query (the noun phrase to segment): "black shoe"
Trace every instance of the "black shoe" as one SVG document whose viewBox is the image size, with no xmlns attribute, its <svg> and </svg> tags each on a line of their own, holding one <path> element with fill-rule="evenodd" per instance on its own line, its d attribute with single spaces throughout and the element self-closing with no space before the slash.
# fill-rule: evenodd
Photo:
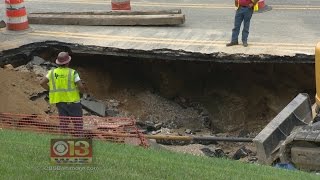
<svg viewBox="0 0 320 180">
<path fill-rule="evenodd" d="M 0 28 L 2 28 L 6 27 L 6 23 L 2 20 L 1 22 L 0 20 Z"/>
<path fill-rule="evenodd" d="M 227 46 L 227 47 L 236 45 L 240 44 L 237 42 L 231 42 L 225 45 Z"/>
<path fill-rule="evenodd" d="M 243 46 L 246 47 L 248 47 L 248 43 L 247 42 L 243 42 Z"/>
</svg>

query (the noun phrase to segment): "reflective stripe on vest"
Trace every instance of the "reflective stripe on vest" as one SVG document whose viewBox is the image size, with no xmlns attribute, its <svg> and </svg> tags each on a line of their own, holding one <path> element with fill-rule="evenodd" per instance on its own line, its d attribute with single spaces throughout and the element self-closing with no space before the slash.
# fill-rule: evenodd
<svg viewBox="0 0 320 180">
<path fill-rule="evenodd" d="M 50 90 L 49 93 L 49 98 L 50 104 L 53 104 L 61 102 L 76 102 L 80 101 L 80 97 L 79 92 L 74 82 L 75 76 L 74 77 L 75 70 L 68 68 L 56 68 L 58 69 L 51 70 L 50 74 L 49 83 Z M 61 75 L 62 77 L 59 78 L 65 78 L 58 81 L 57 80 Z M 67 78 L 62 76 L 66 76 L 67 74 Z"/>
</svg>

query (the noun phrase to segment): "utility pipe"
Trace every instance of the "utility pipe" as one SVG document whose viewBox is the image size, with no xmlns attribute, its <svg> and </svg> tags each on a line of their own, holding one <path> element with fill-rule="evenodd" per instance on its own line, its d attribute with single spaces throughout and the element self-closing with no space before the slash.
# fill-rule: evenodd
<svg viewBox="0 0 320 180">
<path fill-rule="evenodd" d="M 233 137 L 224 137 L 206 136 L 179 136 L 161 135 L 145 135 L 145 137 L 149 139 L 162 140 L 170 140 L 187 141 L 193 141 L 191 140 L 198 141 L 217 141 L 234 142 L 253 142 L 253 138 L 249 138 Z"/>
</svg>

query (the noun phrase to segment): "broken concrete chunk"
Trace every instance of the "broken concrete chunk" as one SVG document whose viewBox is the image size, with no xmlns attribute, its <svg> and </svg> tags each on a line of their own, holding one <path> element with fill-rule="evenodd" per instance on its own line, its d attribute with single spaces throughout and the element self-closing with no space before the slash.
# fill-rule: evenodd
<svg viewBox="0 0 320 180">
<path fill-rule="evenodd" d="M 119 111 L 115 109 L 107 109 L 106 112 L 107 115 L 113 117 L 117 116 L 119 113 Z"/>
<path fill-rule="evenodd" d="M 192 130 L 190 129 L 186 129 L 185 132 L 187 134 L 192 134 Z"/>
<path fill-rule="evenodd" d="M 48 96 L 49 92 L 47 91 L 42 91 L 44 92 L 35 93 L 31 94 L 29 98 L 30 100 L 34 101 L 38 99 L 43 97 Z"/>
<path fill-rule="evenodd" d="M 248 149 L 244 146 L 242 147 L 236 151 L 237 152 L 233 155 L 232 159 L 237 160 L 241 159 L 242 158 L 247 157 L 252 151 Z"/>
<path fill-rule="evenodd" d="M 33 65 L 30 63 L 29 63 L 25 65 L 25 68 L 30 71 L 33 69 Z"/>
<path fill-rule="evenodd" d="M 112 99 L 107 102 L 108 104 L 108 106 L 114 107 L 118 107 L 120 105 L 120 101 L 119 101 Z"/>
<path fill-rule="evenodd" d="M 15 68 L 10 64 L 6 64 L 8 65 L 4 65 L 4 69 L 13 70 Z"/>
<path fill-rule="evenodd" d="M 211 157 L 216 157 L 216 153 L 208 148 L 203 148 L 201 149 L 200 149 L 206 156 Z"/>
<path fill-rule="evenodd" d="M 154 135 L 161 133 L 161 130 L 156 130 L 158 131 L 152 131 L 151 134 Z"/>
<path fill-rule="evenodd" d="M 143 127 L 145 126 L 145 123 L 143 121 L 137 120 L 136 123 L 138 126 Z"/>
<path fill-rule="evenodd" d="M 227 156 L 224 151 L 220 148 L 216 148 L 215 151 L 217 157 L 226 157 Z"/>
<path fill-rule="evenodd" d="M 37 75 L 41 77 L 42 77 L 46 76 L 47 72 L 47 70 L 41 66 L 37 65 L 33 65 L 32 71 Z"/>
<path fill-rule="evenodd" d="M 248 159 L 249 162 L 254 163 L 258 161 L 258 158 L 254 156 L 250 157 Z"/>
<path fill-rule="evenodd" d="M 106 115 L 106 107 L 103 103 L 92 100 L 81 99 L 81 103 L 83 107 L 87 110 L 96 114 L 103 117 Z"/>
<path fill-rule="evenodd" d="M 171 134 L 172 132 L 172 130 L 167 128 L 161 128 L 161 133 L 166 134 Z"/>
<path fill-rule="evenodd" d="M 91 112 L 90 114 L 87 110 L 83 109 L 82 108 L 83 115 L 91 115 Z"/>
<path fill-rule="evenodd" d="M 154 126 L 154 122 L 150 121 L 145 121 L 145 125 L 148 126 Z"/>
<path fill-rule="evenodd" d="M 53 68 L 59 67 L 55 64 L 47 61 L 46 61 L 43 63 L 41 64 L 47 68 L 47 70 L 51 70 Z"/>
<path fill-rule="evenodd" d="M 156 123 L 158 124 L 154 124 L 154 128 L 157 130 L 161 129 L 161 128 L 163 125 L 163 123 Z"/>
<path fill-rule="evenodd" d="M 238 137 L 249 137 L 250 132 L 249 131 L 245 129 L 246 130 L 241 130 L 239 133 Z"/>
<path fill-rule="evenodd" d="M 32 60 L 31 59 L 30 64 L 34 65 L 38 65 L 39 66 L 46 62 L 45 60 L 40 57 L 36 56 L 34 56 Z"/>
<path fill-rule="evenodd" d="M 155 131 L 157 131 L 161 129 L 163 124 L 164 123 L 156 123 L 156 124 L 152 121 L 137 121 L 137 126 L 138 124 L 141 128 L 145 129 L 150 132 Z"/>
<path fill-rule="evenodd" d="M 166 127 L 170 129 L 177 129 L 178 128 L 178 124 L 177 126 L 176 122 L 172 121 L 167 121 L 164 125 L 164 127 Z"/>
<path fill-rule="evenodd" d="M 205 147 L 205 148 L 200 149 L 206 156 L 213 157 L 218 157 L 218 158 L 222 157 L 226 157 L 226 155 L 222 149 L 221 148 L 217 148 L 214 150 L 208 149 L 210 148 Z"/>
</svg>

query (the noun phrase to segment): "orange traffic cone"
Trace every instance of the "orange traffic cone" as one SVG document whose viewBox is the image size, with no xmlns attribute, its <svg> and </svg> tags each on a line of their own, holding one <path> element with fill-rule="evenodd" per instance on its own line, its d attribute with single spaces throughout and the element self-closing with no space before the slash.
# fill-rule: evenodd
<svg viewBox="0 0 320 180">
<path fill-rule="evenodd" d="M 7 30 L 12 31 L 24 31 L 29 29 L 29 25 L 27 16 L 26 9 L 24 5 L 24 1 L 22 0 L 5 0 L 6 8 L 6 14 L 8 19 L 7 24 Z"/>
<path fill-rule="evenodd" d="M 112 10 L 131 10 L 130 0 L 111 0 Z"/>
</svg>

